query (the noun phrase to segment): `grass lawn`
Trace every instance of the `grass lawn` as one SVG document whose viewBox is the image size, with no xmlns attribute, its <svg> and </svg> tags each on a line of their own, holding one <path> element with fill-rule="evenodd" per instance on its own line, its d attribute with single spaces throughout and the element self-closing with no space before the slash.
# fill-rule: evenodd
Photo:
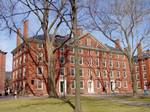
<svg viewBox="0 0 150 112">
<path fill-rule="evenodd" d="M 0 112 L 73 112 L 73 110 L 66 104 L 65 104 L 61 101 L 55 99 L 49 98 L 42 98 L 38 99 L 26 99 L 8 100 L 0 100 Z M 110 100 L 108 99 L 100 99 L 96 98 L 82 97 L 82 108 L 83 112 L 150 112 L 150 107 L 138 106 L 130 106 L 123 104 L 118 103 Z M 150 101 L 150 98 L 148 98 L 149 99 Z"/>
</svg>

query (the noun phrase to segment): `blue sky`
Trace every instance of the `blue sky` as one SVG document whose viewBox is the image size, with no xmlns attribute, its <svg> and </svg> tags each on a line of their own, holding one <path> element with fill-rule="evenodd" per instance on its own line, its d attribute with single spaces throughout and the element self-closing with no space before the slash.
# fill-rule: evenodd
<svg viewBox="0 0 150 112">
<path fill-rule="evenodd" d="M 0 50 L 2 50 L 6 52 L 7 52 L 6 59 L 6 71 L 11 71 L 12 69 L 12 56 L 11 52 L 15 47 L 16 49 L 16 34 L 9 35 L 9 32 L 7 31 L 0 31 Z M 34 30 L 36 30 L 38 26 L 34 20 L 32 19 L 33 20 L 29 21 L 29 37 L 34 35 Z M 105 37 L 104 39 L 100 33 L 98 33 L 95 32 L 91 34 L 94 36 L 99 40 L 105 44 L 106 43 L 108 44 L 109 43 L 107 39 L 106 41 Z M 21 27 L 21 31 L 23 31 L 22 25 L 19 27 Z M 63 31 L 65 30 L 64 28 Z"/>
</svg>

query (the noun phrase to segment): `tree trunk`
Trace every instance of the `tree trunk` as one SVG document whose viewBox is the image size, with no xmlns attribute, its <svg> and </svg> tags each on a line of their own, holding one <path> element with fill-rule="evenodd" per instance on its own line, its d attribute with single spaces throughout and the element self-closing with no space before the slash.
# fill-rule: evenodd
<svg viewBox="0 0 150 112">
<path fill-rule="evenodd" d="M 56 90 L 55 83 L 55 79 L 54 74 L 55 76 L 54 71 L 54 61 L 53 57 L 54 59 L 53 52 L 54 48 L 53 43 L 53 38 L 55 37 L 51 37 L 51 40 L 49 37 L 48 28 L 48 24 L 49 10 L 44 10 L 43 22 L 42 26 L 44 34 L 45 42 L 46 49 L 46 53 L 44 54 L 47 54 L 47 62 L 48 78 L 48 93 L 50 97 L 58 97 Z M 47 9 L 49 8 L 48 0 L 44 0 L 44 8 Z"/>
<path fill-rule="evenodd" d="M 78 51 L 77 38 L 78 40 L 77 31 L 77 11 L 76 0 L 72 0 L 71 2 L 72 8 L 72 16 L 73 20 L 72 18 L 73 33 L 74 42 L 75 56 L 75 73 L 76 71 L 75 76 L 76 87 L 75 92 L 75 112 L 81 112 L 80 96 L 80 77 L 79 73 L 78 60 Z"/>
<path fill-rule="evenodd" d="M 130 59 L 129 62 L 130 71 L 131 75 L 132 85 L 133 97 L 137 97 L 137 92 L 136 79 L 134 72 L 134 63 L 132 59 Z"/>
</svg>

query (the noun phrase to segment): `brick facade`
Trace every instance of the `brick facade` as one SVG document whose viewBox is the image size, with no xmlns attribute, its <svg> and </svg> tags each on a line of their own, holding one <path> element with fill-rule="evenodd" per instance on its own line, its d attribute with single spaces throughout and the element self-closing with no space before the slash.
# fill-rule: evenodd
<svg viewBox="0 0 150 112">
<path fill-rule="evenodd" d="M 5 72 L 6 58 L 6 52 L 4 52 L 0 50 L 0 81 L 1 79 L 0 84 L 0 94 L 4 94 L 5 88 Z"/>
<path fill-rule="evenodd" d="M 137 87 L 138 89 L 142 89 L 143 91 L 144 85 L 147 85 L 147 88 L 150 89 L 150 50 L 144 51 L 142 51 L 142 48 L 140 43 L 140 46 L 138 48 L 138 54 L 139 55 L 135 56 L 135 72 L 137 83 Z"/>
<path fill-rule="evenodd" d="M 126 57 L 122 54 L 118 48 L 120 44 L 118 40 L 117 41 L 118 45 L 114 48 L 103 44 L 90 34 L 88 33 L 79 32 L 80 36 L 78 43 L 79 67 L 79 71 L 81 79 L 81 84 L 80 82 L 81 90 L 81 94 L 102 94 L 109 93 L 107 94 L 114 93 L 131 93 L 132 91 L 130 75 L 129 66 Z M 47 67 L 45 64 L 45 54 L 43 46 L 43 37 L 44 36 L 40 35 L 34 38 L 30 38 L 26 39 L 30 47 L 24 43 L 20 43 L 18 36 L 17 35 L 17 40 L 19 44 L 17 42 L 17 47 L 12 51 L 13 57 L 13 89 L 16 90 L 21 91 L 22 94 L 31 94 L 39 96 L 47 94 Z M 74 58 L 74 49 L 72 45 L 72 40 L 70 40 L 61 48 L 56 51 L 54 55 L 55 69 L 55 78 L 57 87 L 57 91 L 59 95 L 70 94 L 75 94 L 75 81 Z M 56 43 L 63 41 L 68 37 L 55 36 Z M 28 26 L 26 24 L 25 28 Z"/>
</svg>

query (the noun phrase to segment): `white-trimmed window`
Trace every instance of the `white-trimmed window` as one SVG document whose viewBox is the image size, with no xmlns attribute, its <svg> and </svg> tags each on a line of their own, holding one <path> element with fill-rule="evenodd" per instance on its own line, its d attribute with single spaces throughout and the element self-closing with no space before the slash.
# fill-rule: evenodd
<svg viewBox="0 0 150 112">
<path fill-rule="evenodd" d="M 74 53 L 74 48 L 72 46 L 70 49 L 71 54 L 72 53 Z"/>
<path fill-rule="evenodd" d="M 121 82 L 119 81 L 116 82 L 116 87 L 121 88 Z"/>
<path fill-rule="evenodd" d="M 113 61 L 110 61 L 110 66 L 112 69 L 113 65 Z"/>
<path fill-rule="evenodd" d="M 120 78 L 120 71 L 117 71 L 117 78 Z"/>
<path fill-rule="evenodd" d="M 98 89 L 101 88 L 101 84 L 99 80 L 97 80 L 97 87 Z"/>
<path fill-rule="evenodd" d="M 143 78 L 146 79 L 147 77 L 147 75 L 145 71 L 143 74 Z"/>
<path fill-rule="evenodd" d="M 79 59 L 78 60 L 80 65 L 84 64 L 83 63 L 83 57 L 79 57 Z"/>
<path fill-rule="evenodd" d="M 120 64 L 118 60 L 116 63 L 116 67 L 119 68 L 120 68 Z"/>
<path fill-rule="evenodd" d="M 43 60 L 43 53 L 39 53 L 39 55 L 37 55 L 37 58 L 38 62 L 42 62 Z"/>
<path fill-rule="evenodd" d="M 75 85 L 75 80 L 72 80 L 71 88 L 74 89 L 76 84 Z"/>
<path fill-rule="evenodd" d="M 108 82 L 106 81 L 104 81 L 104 87 L 107 88 L 108 88 Z"/>
<path fill-rule="evenodd" d="M 137 84 L 137 88 L 141 88 L 140 82 L 138 80 Z"/>
<path fill-rule="evenodd" d="M 82 79 L 80 82 L 80 89 L 84 89 L 84 81 Z"/>
<path fill-rule="evenodd" d="M 136 72 L 140 71 L 139 70 L 139 67 L 137 65 L 136 67 Z"/>
<path fill-rule="evenodd" d="M 37 67 L 37 73 L 38 75 L 42 75 L 43 73 L 43 68 L 44 67 L 41 66 Z"/>
<path fill-rule="evenodd" d="M 88 75 L 89 77 L 92 76 L 92 70 L 90 69 L 88 69 Z"/>
<path fill-rule="evenodd" d="M 146 71 L 146 66 L 144 64 L 142 67 L 143 72 L 144 71 Z"/>
<path fill-rule="evenodd" d="M 127 88 L 128 86 L 128 85 L 127 81 L 124 81 L 124 88 Z"/>
<path fill-rule="evenodd" d="M 126 62 L 123 62 L 123 68 L 126 69 Z"/>
<path fill-rule="evenodd" d="M 70 61 L 73 65 L 75 63 L 75 59 L 74 56 L 70 56 Z"/>
<path fill-rule="evenodd" d="M 64 76 L 65 74 L 65 68 L 60 68 L 60 75 Z"/>
<path fill-rule="evenodd" d="M 75 68 L 71 68 L 70 70 L 70 74 L 73 76 L 75 76 Z"/>
<path fill-rule="evenodd" d="M 88 61 L 89 61 L 89 65 L 92 66 L 92 58 L 89 58 Z"/>
<path fill-rule="evenodd" d="M 106 66 L 106 61 L 104 60 L 103 59 L 102 63 L 105 68 Z"/>
<path fill-rule="evenodd" d="M 124 78 L 128 77 L 127 76 L 126 71 L 124 71 L 123 74 Z"/>
<path fill-rule="evenodd" d="M 96 71 L 96 76 L 99 77 L 100 77 L 100 70 L 98 68 Z"/>
<path fill-rule="evenodd" d="M 79 70 L 79 74 L 82 78 L 83 74 L 83 68 L 80 68 Z"/>
<path fill-rule="evenodd" d="M 43 81 L 41 80 L 37 80 L 37 89 L 39 90 L 43 90 Z"/>
<path fill-rule="evenodd" d="M 64 55 L 61 55 L 60 58 L 60 63 L 63 64 L 65 63 L 65 59 Z"/>
<path fill-rule="evenodd" d="M 22 57 L 20 57 L 19 63 L 21 66 L 22 62 Z"/>
<path fill-rule="evenodd" d="M 106 79 L 107 75 L 107 71 L 105 69 L 103 72 L 103 75 Z"/>
<path fill-rule="evenodd" d="M 83 54 L 83 49 L 79 48 L 78 51 L 79 54 Z"/>
<path fill-rule="evenodd" d="M 96 66 L 99 67 L 99 58 L 96 58 Z"/>
<path fill-rule="evenodd" d="M 114 78 L 114 72 L 112 71 L 110 71 L 110 77 L 113 78 Z"/>
<path fill-rule="evenodd" d="M 139 80 L 139 73 L 136 74 L 136 79 Z"/>
</svg>

